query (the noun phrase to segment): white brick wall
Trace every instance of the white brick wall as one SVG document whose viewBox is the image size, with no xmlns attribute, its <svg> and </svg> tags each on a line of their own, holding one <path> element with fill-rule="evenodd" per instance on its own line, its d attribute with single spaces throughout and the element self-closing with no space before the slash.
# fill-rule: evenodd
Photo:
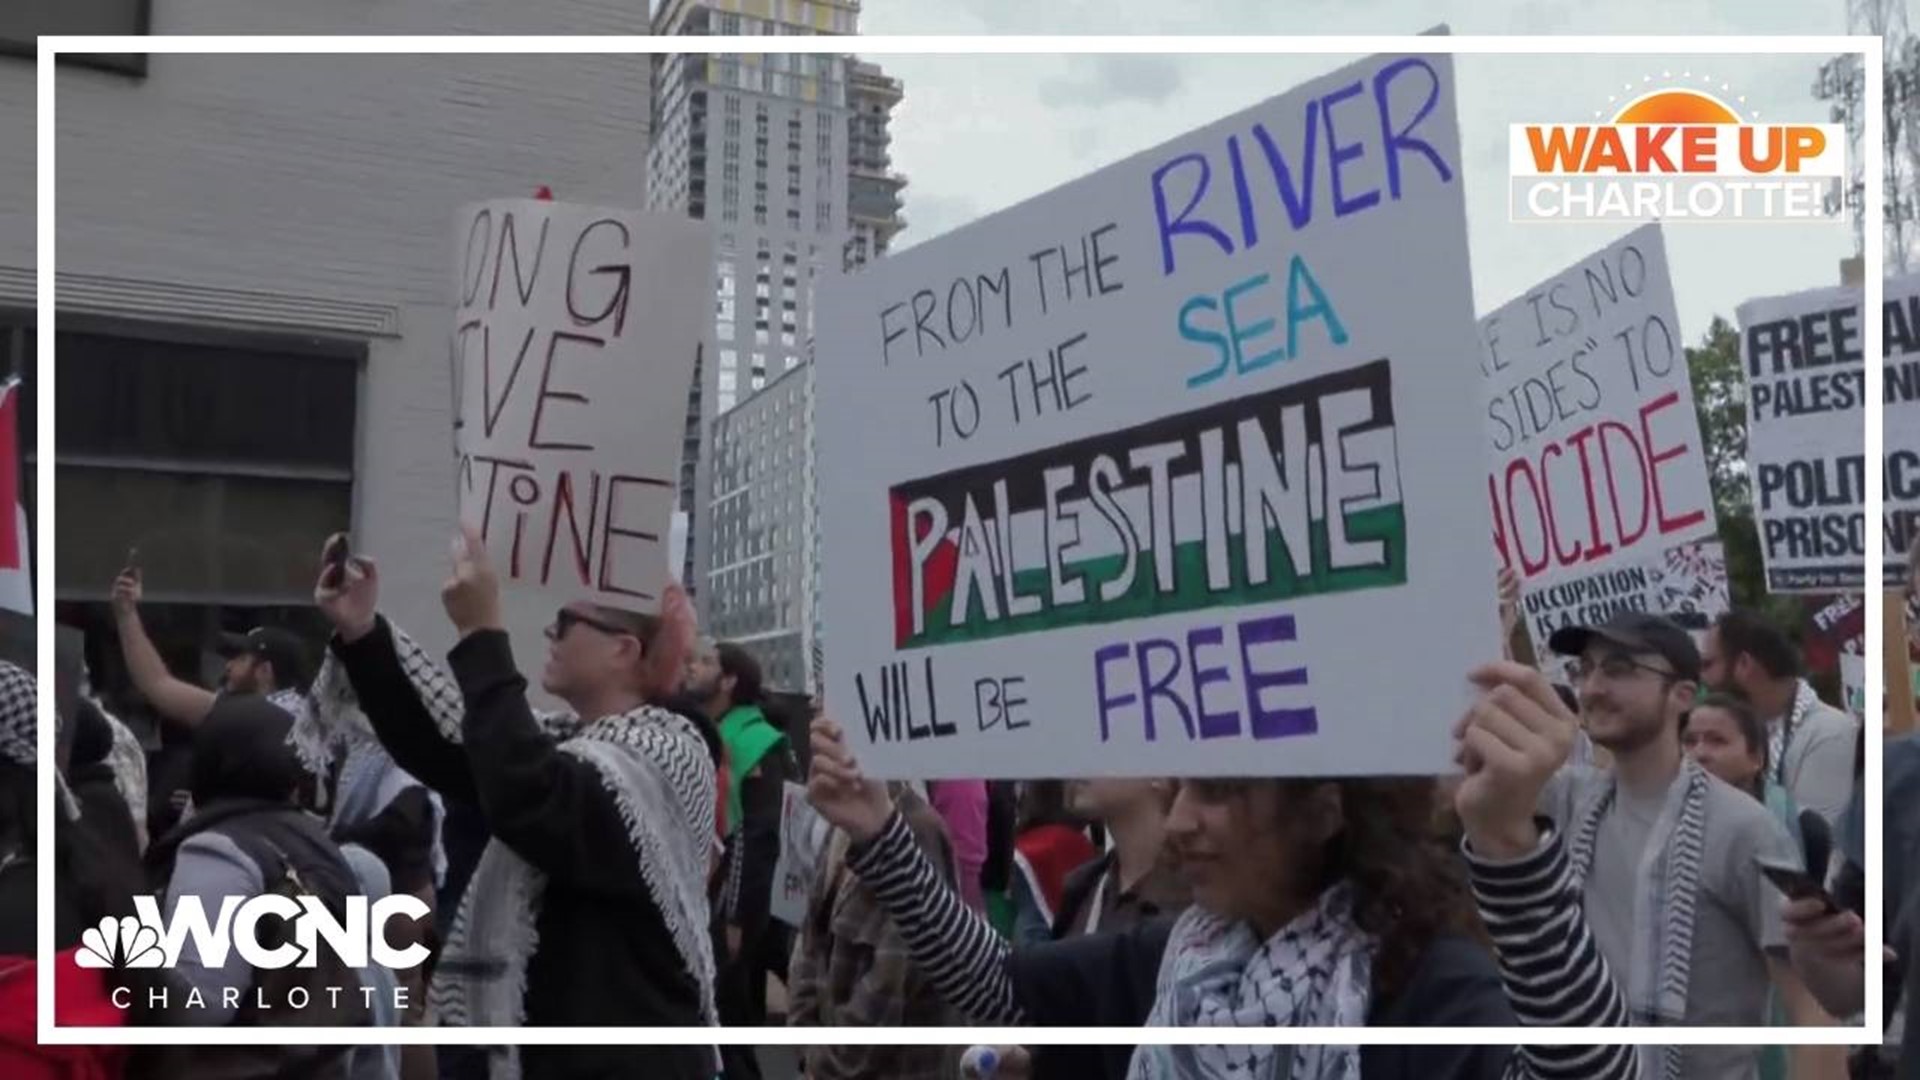
<svg viewBox="0 0 1920 1080">
<path fill-rule="evenodd" d="M 154 56 L 145 80 L 63 67 L 58 78 L 59 266 L 62 275 L 98 275 L 156 285 L 269 292 L 298 313 L 323 300 L 397 308 L 398 336 L 372 339 L 361 407 L 354 529 L 361 549 L 382 559 L 388 609 L 436 646 L 450 644 L 437 598 L 453 516 L 445 357 L 453 211 L 469 199 L 527 194 L 547 183 L 561 199 L 635 206 L 644 204 L 648 87 L 647 58 L 639 56 Z M 647 28 L 647 0 L 376 0 L 154 0 L 155 33 L 640 32 Z M 0 61 L 0 274 L 33 267 L 33 86 L 30 62 Z M 516 620 L 523 667 L 538 667 L 537 618 L 529 611 Z"/>
</svg>

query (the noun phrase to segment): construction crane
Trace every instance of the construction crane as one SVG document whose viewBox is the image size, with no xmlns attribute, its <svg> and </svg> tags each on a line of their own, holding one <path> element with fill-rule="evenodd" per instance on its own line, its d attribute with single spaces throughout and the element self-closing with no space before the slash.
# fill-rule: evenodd
<svg viewBox="0 0 1920 1080">
<path fill-rule="evenodd" d="M 1848 34 L 1880 36 L 1883 50 L 1885 99 L 1883 172 L 1884 216 L 1883 252 L 1888 272 L 1901 272 L 1920 265 L 1920 161 L 1920 43 L 1910 33 L 1906 0 L 1846 0 Z M 1821 66 L 1813 88 L 1817 99 L 1830 102 L 1831 122 L 1844 125 L 1848 138 L 1852 173 L 1847 182 L 1829 197 L 1829 210 L 1844 204 L 1853 219 L 1856 254 L 1864 253 L 1864 158 L 1863 151 L 1865 94 L 1863 67 L 1859 55 L 1850 54 L 1833 58 Z"/>
</svg>

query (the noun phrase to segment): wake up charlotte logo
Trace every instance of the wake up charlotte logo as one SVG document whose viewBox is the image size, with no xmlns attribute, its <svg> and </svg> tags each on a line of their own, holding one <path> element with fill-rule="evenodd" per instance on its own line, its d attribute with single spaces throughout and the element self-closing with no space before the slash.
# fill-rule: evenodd
<svg viewBox="0 0 1920 1080">
<path fill-rule="evenodd" d="M 1585 222 L 1635 220 L 1688 221 L 1824 221 L 1839 217 L 1839 202 L 1828 198 L 1845 176 L 1846 137 L 1842 125 L 1763 123 L 1707 90 L 1671 86 L 1644 91 L 1619 106 L 1610 120 L 1572 124 L 1515 124 L 1510 127 L 1510 219 L 1517 222 Z"/>
<path fill-rule="evenodd" d="M 422 900 L 408 895 L 393 895 L 374 900 L 361 896 L 347 897 L 339 919 L 316 897 L 270 894 L 246 898 L 227 896 L 211 919 L 199 897 L 181 897 L 168 921 L 154 896 L 134 897 L 135 916 L 107 917 L 84 931 L 74 961 L 82 968 L 126 970 L 175 968 L 190 940 L 202 967 L 224 968 L 232 955 L 258 972 L 320 966 L 323 946 L 343 967 L 359 971 L 377 965 L 398 971 L 415 967 L 426 961 L 430 951 L 419 943 L 396 949 L 386 941 L 385 927 L 392 918 L 424 919 L 430 910 Z M 171 1001 L 167 987 L 149 989 L 149 1007 L 206 1008 L 209 1004 L 193 989 L 183 1001 Z M 248 1001 L 262 1009 L 305 1009 L 311 1001 L 306 987 L 293 986 L 286 1001 Z M 372 986 L 326 987 L 336 998 L 342 993 L 361 993 L 371 1006 Z M 126 986 L 112 991 L 115 1007 L 129 1009 L 134 998 Z M 239 1007 L 241 991 L 229 988 L 221 1007 Z M 405 987 L 396 987 L 395 1008 L 406 1009 Z"/>
</svg>

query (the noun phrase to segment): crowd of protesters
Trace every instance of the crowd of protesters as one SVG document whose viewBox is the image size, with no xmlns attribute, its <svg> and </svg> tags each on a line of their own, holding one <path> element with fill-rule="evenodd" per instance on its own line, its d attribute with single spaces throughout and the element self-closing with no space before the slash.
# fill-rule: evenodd
<svg viewBox="0 0 1920 1080">
<path fill-rule="evenodd" d="M 1012 1025 L 1577 1027 L 1826 1025 L 1858 1018 L 1868 978 L 1886 978 L 1889 1004 L 1913 1001 L 1920 913 L 1909 877 L 1920 838 L 1920 742 L 1886 742 L 1886 942 L 1865 942 L 1864 740 L 1880 736 L 1817 697 L 1788 634 L 1749 611 L 1724 615 L 1699 638 L 1664 618 L 1631 612 L 1551 636 L 1572 692 L 1510 654 L 1464 674 L 1478 697 L 1453 726 L 1459 775 L 1443 778 L 1104 778 L 1069 781 L 877 781 L 864 775 L 832 714 L 786 715 L 746 648 L 702 638 L 677 586 L 647 615 L 579 600 L 554 613 L 537 685 L 566 708 L 538 712 L 503 623 L 499 581 L 476 534 L 463 535 L 442 598 L 459 643 L 437 658 L 380 612 L 380 567 L 334 536 L 321 549 L 314 601 L 333 631 L 324 645 L 269 627 L 221 639 L 224 679 L 210 690 L 172 674 L 142 628 L 142 574 L 131 566 L 113 585 L 113 626 L 135 690 L 166 724 L 162 750 L 145 758 L 69 656 L 57 674 L 57 803 L 35 803 L 36 690 L 26 671 L 0 666 L 0 1072 L 0 1076 L 177 1076 L 479 1080 L 483 1077 L 761 1077 L 752 1048 L 628 1046 L 393 1047 L 371 1032 L 366 1046 L 35 1047 L 31 1032 L 36 866 L 53 863 L 60 1022 L 173 1026 L 758 1026 Z M 1837 1080 L 1850 1074 L 1920 1076 L 1920 1054 L 1741 1046 L 1155 1046 L 996 1048 L 1000 1078 L 1656 1078 Z M 318 964 L 274 969 L 202 956 L 191 939 L 171 969 L 79 967 L 92 928 L 135 914 L 134 896 L 156 896 L 164 909 L 272 894 L 312 898 L 338 914 L 352 897 L 411 896 L 426 914 L 375 928 L 393 948 L 420 947 L 422 965 L 352 969 L 322 943 Z M 800 1053 L 807 1078 L 953 1077 L 982 1070 L 960 1047 L 863 1045 L 857 1034 Z M 809 856 L 798 918 L 775 912 L 789 791 L 800 784 L 831 831 Z M 1800 872 L 1810 891 L 1789 901 L 1761 865 Z M 54 850 L 38 848 L 40 814 L 54 814 Z M 314 1005 L 276 1010 L 298 988 Z"/>
</svg>

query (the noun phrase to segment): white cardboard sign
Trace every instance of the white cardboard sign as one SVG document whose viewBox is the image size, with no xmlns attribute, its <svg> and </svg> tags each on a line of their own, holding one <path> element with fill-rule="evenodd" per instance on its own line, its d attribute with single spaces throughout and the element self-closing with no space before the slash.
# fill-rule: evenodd
<svg viewBox="0 0 1920 1080">
<path fill-rule="evenodd" d="M 1867 543 L 1876 541 L 1865 515 L 1865 375 L 1861 324 L 1862 288 L 1834 287 L 1751 301 L 1738 307 L 1742 367 L 1748 386 L 1748 461 L 1755 516 L 1769 593 L 1823 593 L 1864 590 Z"/>
<path fill-rule="evenodd" d="M 710 240 L 704 224 L 670 216 L 515 198 L 471 205 L 458 216 L 454 269 L 456 316 L 451 345 L 456 412 L 455 437 L 461 521 L 481 529 L 504 585 L 640 611 L 657 611 L 668 572 L 668 550 L 691 374 L 710 327 Z"/>
<path fill-rule="evenodd" d="M 1906 581 L 1911 547 L 1920 536 L 1920 273 L 1886 281 L 1884 294 L 1883 353 L 1883 433 L 1885 494 L 1883 508 L 1883 586 L 1889 589 L 1900 588 Z"/>
<path fill-rule="evenodd" d="M 804 920 L 811 888 L 820 869 L 820 862 L 830 838 L 831 826 L 811 806 L 805 785 L 789 782 L 784 784 L 781 823 L 781 843 L 774 871 L 773 892 L 770 902 L 770 914 L 790 926 L 798 929 Z"/>
<path fill-rule="evenodd" d="M 1660 227 L 1647 224 L 1479 320 L 1486 428 L 1492 455 L 1487 483 L 1497 555 L 1523 580 L 1522 616 L 1538 656 L 1547 657 L 1547 638 L 1561 626 L 1598 624 L 1625 610 L 1664 613 L 1662 581 L 1669 563 L 1684 565 L 1718 534 L 1706 464 Z"/>
<path fill-rule="evenodd" d="M 822 289 L 817 398 L 825 619 L 835 644 L 825 697 L 872 775 L 889 778 L 1240 775 L 1436 774 L 1452 768 L 1451 726 L 1471 696 L 1465 672 L 1499 653 L 1494 570 L 1477 501 L 1487 469 L 1479 387 L 1451 361 L 1475 349 L 1452 59 L 1445 56 L 1373 57 L 845 278 Z"/>
</svg>

